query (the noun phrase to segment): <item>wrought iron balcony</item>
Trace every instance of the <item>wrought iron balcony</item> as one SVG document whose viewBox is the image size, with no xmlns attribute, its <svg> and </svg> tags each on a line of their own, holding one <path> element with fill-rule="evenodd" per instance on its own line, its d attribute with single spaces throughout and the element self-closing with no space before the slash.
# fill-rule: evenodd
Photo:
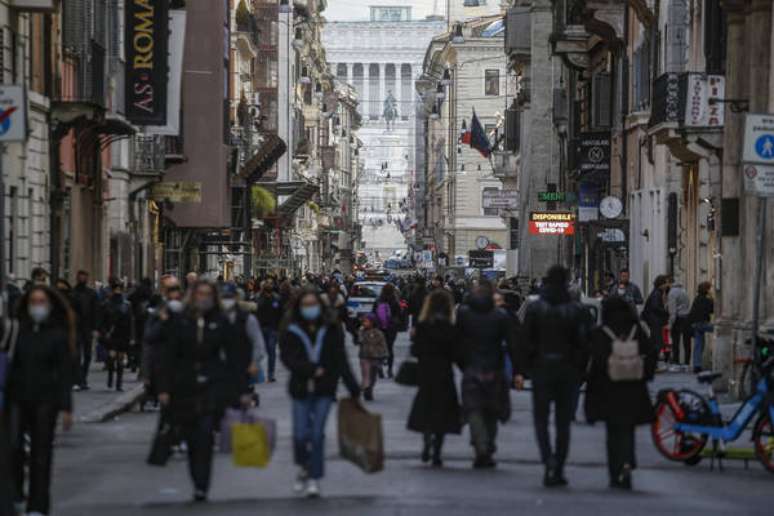
<svg viewBox="0 0 774 516">
<path fill-rule="evenodd" d="M 106 66 L 105 49 L 93 41 L 88 52 L 80 52 L 72 53 L 65 58 L 61 70 L 61 74 L 56 84 L 53 101 L 59 108 L 76 113 L 79 117 L 86 111 L 91 112 L 89 118 L 93 118 L 94 111 L 104 111 L 107 107 Z"/>
</svg>

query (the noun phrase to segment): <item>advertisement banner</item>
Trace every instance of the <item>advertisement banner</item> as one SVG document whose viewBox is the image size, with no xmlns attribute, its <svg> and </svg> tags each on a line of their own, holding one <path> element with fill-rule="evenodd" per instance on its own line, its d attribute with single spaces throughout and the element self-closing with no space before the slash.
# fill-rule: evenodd
<svg viewBox="0 0 774 516">
<path fill-rule="evenodd" d="M 609 176 L 610 172 L 611 152 L 610 132 L 597 132 L 593 133 L 581 133 L 579 138 L 574 141 L 574 154 L 573 156 L 575 167 L 581 177 L 590 176 L 600 180 Z"/>
<path fill-rule="evenodd" d="M 575 214 L 572 212 L 559 212 L 535 211 L 530 213 L 529 230 L 531 235 L 563 235 L 567 236 L 574 235 L 575 231 Z"/>
<path fill-rule="evenodd" d="M 516 190 L 484 190 L 482 195 L 483 207 L 485 209 L 494 209 L 517 210 L 519 203 L 519 192 Z"/>
<path fill-rule="evenodd" d="M 581 183 L 579 187 L 578 206 L 578 221 L 583 222 L 596 221 L 599 217 L 599 204 L 600 200 L 599 189 L 596 184 L 590 183 Z"/>
<path fill-rule="evenodd" d="M 168 0 L 127 0 L 125 8 L 126 98 L 125 112 L 127 119 L 135 125 L 148 125 L 161 126 L 166 125 L 167 112 L 168 64 L 167 52 L 169 33 L 169 17 Z"/>
</svg>

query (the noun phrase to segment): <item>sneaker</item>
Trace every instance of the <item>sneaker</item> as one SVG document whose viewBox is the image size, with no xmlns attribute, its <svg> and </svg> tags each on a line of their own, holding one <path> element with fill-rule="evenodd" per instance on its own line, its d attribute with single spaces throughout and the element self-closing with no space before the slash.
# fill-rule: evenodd
<svg viewBox="0 0 774 516">
<path fill-rule="evenodd" d="M 668 370 L 669 370 L 670 373 L 677 373 L 681 371 L 681 367 L 678 365 L 671 365 Z"/>
<path fill-rule="evenodd" d="M 82 388 L 78 385 L 73 385 L 72 389 L 74 393 L 75 392 L 79 392 L 81 389 Z"/>
<path fill-rule="evenodd" d="M 300 494 L 307 489 L 308 475 L 307 471 L 303 468 L 300 468 L 297 475 L 293 485 L 293 490 L 296 494 Z"/>
<path fill-rule="evenodd" d="M 321 495 L 319 486 L 317 480 L 311 479 L 307 482 L 305 493 L 306 498 L 319 498 Z"/>
<path fill-rule="evenodd" d="M 194 492 L 194 497 L 193 495 L 194 502 L 200 503 L 202 502 L 206 502 L 207 500 L 207 494 L 205 491 L 196 489 Z"/>
</svg>

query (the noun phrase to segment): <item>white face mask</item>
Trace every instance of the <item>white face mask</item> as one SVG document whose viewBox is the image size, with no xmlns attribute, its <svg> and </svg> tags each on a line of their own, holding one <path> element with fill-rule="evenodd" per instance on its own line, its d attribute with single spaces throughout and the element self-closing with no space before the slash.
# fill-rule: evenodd
<svg viewBox="0 0 774 516">
<path fill-rule="evenodd" d="M 178 300 L 171 300 L 167 302 L 167 308 L 173 313 L 178 313 L 182 312 L 184 307 L 182 301 Z"/>
<path fill-rule="evenodd" d="M 35 323 L 39 324 L 43 322 L 48 318 L 50 311 L 49 305 L 30 305 L 28 308 L 28 312 L 30 317 Z"/>
<path fill-rule="evenodd" d="M 226 311 L 229 311 L 233 309 L 236 305 L 236 299 L 230 298 L 225 298 L 221 300 L 221 304 L 222 308 Z"/>
</svg>

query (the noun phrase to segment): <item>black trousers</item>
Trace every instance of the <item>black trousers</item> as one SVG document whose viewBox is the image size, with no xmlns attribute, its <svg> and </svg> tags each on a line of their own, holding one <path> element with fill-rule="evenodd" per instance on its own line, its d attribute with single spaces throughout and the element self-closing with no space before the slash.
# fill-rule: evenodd
<svg viewBox="0 0 774 516">
<path fill-rule="evenodd" d="M 88 385 L 88 375 L 92 360 L 92 335 L 90 331 L 84 333 L 78 337 L 80 360 L 80 375 L 78 379 L 81 386 L 85 386 Z"/>
<path fill-rule="evenodd" d="M 13 470 L 14 498 L 18 503 L 24 500 L 25 463 L 29 469 L 29 484 L 27 500 L 27 512 L 38 512 L 48 515 L 50 508 L 50 493 L 53 450 L 53 444 L 58 413 L 58 408 L 53 404 L 28 402 L 12 403 L 11 410 L 11 433 L 13 445 Z M 25 448 L 24 434 L 30 436 L 30 452 L 28 458 Z"/>
<path fill-rule="evenodd" d="M 14 487 L 12 462 L 12 449 L 10 437 L 10 422 L 8 417 L 0 417 L 0 515 L 10 515 L 14 514 L 13 502 L 16 495 Z"/>
<path fill-rule="evenodd" d="M 617 480 L 622 470 L 624 465 L 628 464 L 633 470 L 636 466 L 635 447 L 635 425 L 629 425 L 610 423 L 606 423 L 607 437 L 606 441 L 607 446 L 608 468 L 611 481 Z"/>
<path fill-rule="evenodd" d="M 683 317 L 678 317 L 670 329 L 672 340 L 672 353 L 671 362 L 674 364 L 680 364 L 680 354 L 681 342 L 684 352 L 684 359 L 683 364 L 687 365 L 691 364 L 691 340 L 693 332 L 692 326 L 687 318 Z"/>
<path fill-rule="evenodd" d="M 471 442 L 477 457 L 485 457 L 494 455 L 497 449 L 496 442 L 498 430 L 498 416 L 495 412 L 484 410 L 471 411 L 467 416 L 467 420 L 470 428 Z"/>
<path fill-rule="evenodd" d="M 543 367 L 533 372 L 533 417 L 535 430 L 542 461 L 545 465 L 553 462 L 555 466 L 561 469 L 564 465 L 569 451 L 570 431 L 578 382 L 578 373 L 570 364 L 559 364 Z M 549 429 L 549 422 L 552 404 L 554 408 L 555 441 L 552 447 Z"/>
<path fill-rule="evenodd" d="M 207 492 L 210 486 L 213 458 L 214 430 L 216 421 L 221 420 L 214 415 L 202 415 L 184 424 L 181 429 L 181 434 L 187 445 L 189 473 L 195 490 Z"/>
</svg>

